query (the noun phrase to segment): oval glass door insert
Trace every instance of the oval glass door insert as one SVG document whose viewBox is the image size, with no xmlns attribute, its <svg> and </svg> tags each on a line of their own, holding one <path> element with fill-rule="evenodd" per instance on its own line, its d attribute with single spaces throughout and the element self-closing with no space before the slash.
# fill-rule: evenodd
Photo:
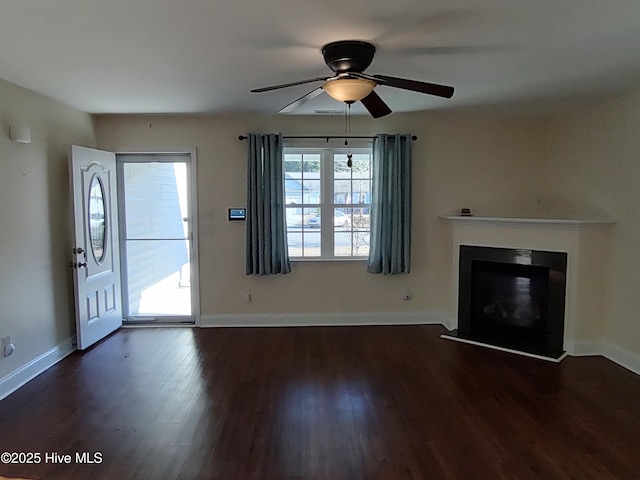
<svg viewBox="0 0 640 480">
<path fill-rule="evenodd" d="M 105 257 L 106 237 L 106 229 L 107 229 L 105 213 L 105 201 L 104 188 L 100 177 L 95 173 L 91 180 L 89 191 L 88 207 L 89 216 L 88 220 L 89 226 L 89 233 L 92 252 L 96 262 L 101 263 Z"/>
</svg>

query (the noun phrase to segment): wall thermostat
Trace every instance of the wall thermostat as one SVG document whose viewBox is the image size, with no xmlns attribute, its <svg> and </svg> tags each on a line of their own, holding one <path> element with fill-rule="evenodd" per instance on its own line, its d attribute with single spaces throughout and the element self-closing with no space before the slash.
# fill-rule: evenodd
<svg viewBox="0 0 640 480">
<path fill-rule="evenodd" d="M 246 218 L 246 209 L 244 208 L 229 208 L 228 213 L 228 220 L 230 221 L 234 221 L 245 220 Z"/>
</svg>

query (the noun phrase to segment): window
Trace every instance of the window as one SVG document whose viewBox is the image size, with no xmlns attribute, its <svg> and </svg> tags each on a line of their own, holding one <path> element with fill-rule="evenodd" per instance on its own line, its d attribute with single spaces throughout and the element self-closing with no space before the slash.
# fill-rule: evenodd
<svg viewBox="0 0 640 480">
<path fill-rule="evenodd" d="M 293 259 L 332 259 L 365 258 L 369 255 L 372 152 L 370 146 L 364 148 L 351 148 L 353 167 L 347 165 L 347 148 L 304 148 L 284 147 L 285 202 L 289 256 Z"/>
</svg>

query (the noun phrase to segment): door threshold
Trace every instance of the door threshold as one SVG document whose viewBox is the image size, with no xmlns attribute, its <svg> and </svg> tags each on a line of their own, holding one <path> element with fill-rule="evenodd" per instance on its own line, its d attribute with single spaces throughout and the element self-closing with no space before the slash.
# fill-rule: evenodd
<svg viewBox="0 0 640 480">
<path fill-rule="evenodd" d="M 188 317 L 172 316 L 163 317 L 143 316 L 124 319 L 123 321 L 123 325 L 130 326 L 191 326 L 195 325 L 195 320 Z"/>
<path fill-rule="evenodd" d="M 184 327 L 188 328 L 192 328 L 196 326 L 195 323 L 162 323 L 136 322 L 128 322 L 122 324 L 122 328 L 180 328 Z"/>
</svg>

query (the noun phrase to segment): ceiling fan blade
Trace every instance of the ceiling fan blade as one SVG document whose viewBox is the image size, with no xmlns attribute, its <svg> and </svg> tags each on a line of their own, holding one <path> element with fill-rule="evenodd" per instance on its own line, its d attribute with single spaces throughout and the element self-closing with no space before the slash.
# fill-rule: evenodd
<svg viewBox="0 0 640 480">
<path fill-rule="evenodd" d="M 374 118 L 379 118 L 388 115 L 392 112 L 388 105 L 373 91 L 370 94 L 361 100 L 362 103 L 372 116 Z"/>
<path fill-rule="evenodd" d="M 321 87 L 317 87 L 319 88 L 313 90 L 284 107 L 277 112 L 280 113 L 288 113 L 310 100 L 318 96 L 324 92 L 324 91 Z"/>
<path fill-rule="evenodd" d="M 315 77 L 317 78 L 303 80 L 295 82 L 290 83 L 271 86 L 267 87 L 259 88 L 251 90 L 252 93 L 258 93 L 270 91 L 283 88 L 294 86 L 308 83 L 320 81 L 326 81 L 328 77 Z"/>
<path fill-rule="evenodd" d="M 482 46 L 460 45 L 450 45 L 446 46 L 417 47 L 395 48 L 390 51 L 395 55 L 446 55 L 469 54 L 489 54 L 510 53 L 518 50 L 516 47 L 503 45 L 488 45 Z"/>
<path fill-rule="evenodd" d="M 446 98 L 451 98 L 455 92 L 453 87 L 412 80 L 382 75 L 373 75 L 372 79 L 380 84 L 427 94 L 429 94 Z"/>
</svg>

